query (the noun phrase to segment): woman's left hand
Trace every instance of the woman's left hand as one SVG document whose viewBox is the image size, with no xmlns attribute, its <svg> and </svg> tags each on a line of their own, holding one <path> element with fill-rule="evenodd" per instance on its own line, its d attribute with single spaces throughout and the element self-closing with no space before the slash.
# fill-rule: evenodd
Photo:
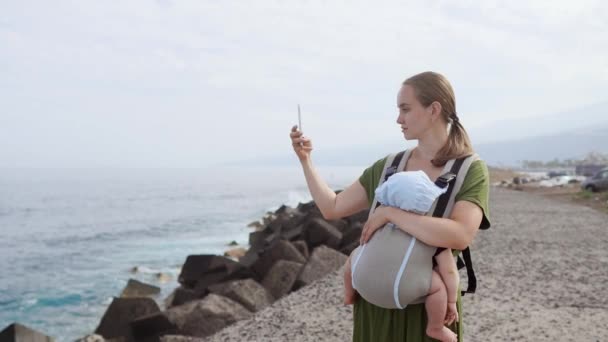
<svg viewBox="0 0 608 342">
<path fill-rule="evenodd" d="M 360 244 L 362 245 L 368 242 L 376 231 L 377 230 L 382 227 L 389 222 L 386 214 L 387 214 L 385 210 L 389 208 L 385 206 L 379 206 L 373 213 L 365 224 L 362 231 L 360 240 Z"/>
</svg>

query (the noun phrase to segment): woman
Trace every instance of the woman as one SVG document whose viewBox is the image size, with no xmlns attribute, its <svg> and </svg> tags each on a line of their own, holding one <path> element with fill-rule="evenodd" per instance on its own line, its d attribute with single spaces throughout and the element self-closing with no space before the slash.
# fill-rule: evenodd
<svg viewBox="0 0 608 342">
<path fill-rule="evenodd" d="M 422 170 L 435 182 L 447 161 L 472 154 L 473 150 L 467 134 L 456 113 L 454 92 L 446 78 L 435 72 L 425 72 L 409 78 L 403 82 L 397 97 L 398 116 L 397 121 L 406 140 L 419 140 L 405 167 L 405 171 Z M 480 160 L 473 163 L 467 173 L 462 187 L 456 196 L 456 201 L 449 218 L 438 218 L 413 214 L 397 208 L 380 206 L 368 220 L 362 230 L 361 243 L 367 242 L 377 229 L 390 222 L 428 245 L 451 248 L 455 255 L 471 244 L 479 228 L 486 228 L 490 226 L 488 207 L 489 193 L 489 175 L 485 163 Z M 326 219 L 339 219 L 370 207 L 386 158 L 379 160 L 365 170 L 358 180 L 337 195 L 321 178 L 313 166 L 311 158 L 312 142 L 294 127 L 290 134 L 294 150 L 302 165 L 306 180 L 313 199 Z M 354 320 L 353 341 L 435 341 L 426 335 L 426 312 L 423 304 L 410 305 L 403 309 L 387 309 L 376 306 L 358 296 L 354 305 Z M 458 342 L 463 341 L 462 302 L 458 291 L 457 305 L 459 320 L 448 327 L 458 335 Z"/>
</svg>

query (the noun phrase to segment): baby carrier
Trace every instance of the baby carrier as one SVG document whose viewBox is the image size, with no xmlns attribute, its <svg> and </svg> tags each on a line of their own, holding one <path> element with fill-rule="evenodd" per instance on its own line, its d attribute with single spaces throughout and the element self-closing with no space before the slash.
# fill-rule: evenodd
<svg viewBox="0 0 608 342">
<path fill-rule="evenodd" d="M 391 223 L 377 230 L 367 243 L 356 248 L 351 255 L 352 285 L 364 299 L 373 304 L 387 309 L 403 309 L 409 304 L 416 304 L 423 303 L 430 288 L 433 265 L 433 257 L 446 248 L 437 248 L 426 244 L 400 229 Z M 455 200 L 455 196 L 461 188 L 470 165 L 480 157 L 476 154 L 452 160 L 447 162 L 436 184 L 442 187 L 448 186 L 448 191 L 437 198 L 427 215 L 437 217 L 448 217 L 451 213 Z M 410 155 L 411 151 L 407 150 L 388 156 L 378 187 L 399 170 L 403 170 Z M 472 265 L 468 246 L 462 253 L 464 262 L 458 256 L 458 269 L 466 266 L 469 285 L 466 291 L 462 291 L 462 295 L 475 292 L 476 280 Z M 374 198 L 369 215 L 379 206 L 378 200 Z"/>
</svg>

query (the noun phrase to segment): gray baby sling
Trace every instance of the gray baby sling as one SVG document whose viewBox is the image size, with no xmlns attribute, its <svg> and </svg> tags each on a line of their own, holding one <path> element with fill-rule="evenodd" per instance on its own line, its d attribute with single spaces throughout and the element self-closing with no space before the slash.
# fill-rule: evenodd
<svg viewBox="0 0 608 342">
<path fill-rule="evenodd" d="M 352 285 L 363 298 L 374 305 L 389 309 L 402 309 L 411 304 L 423 303 L 430 289 L 433 266 L 433 257 L 438 248 L 426 244 L 400 229 L 391 223 L 377 230 L 372 237 L 366 244 L 358 246 L 351 254 Z M 480 157 L 476 154 L 466 157 L 451 160 L 447 162 L 441 174 L 444 175 L 450 172 L 457 177 L 448 184 L 448 191 L 436 199 L 426 216 L 447 217 L 451 214 L 456 195 L 461 188 L 470 165 Z M 388 156 L 378 186 L 399 170 L 403 170 L 412 151 L 406 151 Z M 379 204 L 375 197 L 370 210 L 370 216 Z"/>
</svg>

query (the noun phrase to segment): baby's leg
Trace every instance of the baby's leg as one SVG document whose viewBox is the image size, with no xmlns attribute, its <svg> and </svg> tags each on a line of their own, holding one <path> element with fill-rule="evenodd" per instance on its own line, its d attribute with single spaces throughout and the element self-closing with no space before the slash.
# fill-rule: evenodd
<svg viewBox="0 0 608 342">
<path fill-rule="evenodd" d="M 354 304 L 356 297 L 356 292 L 352 285 L 351 259 L 350 255 L 347 260 L 345 265 L 344 276 L 344 304 L 349 305 Z"/>
<path fill-rule="evenodd" d="M 427 313 L 427 324 L 426 333 L 428 336 L 443 342 L 457 342 L 457 335 L 443 324 L 446 312 L 447 295 L 445 286 L 439 274 L 433 269 L 430 290 L 425 302 L 425 306 Z"/>
<path fill-rule="evenodd" d="M 435 258 L 437 265 L 437 269 L 442 280 L 446 287 L 447 295 L 447 308 L 446 323 L 450 324 L 454 321 L 458 321 L 458 314 L 456 304 L 458 292 L 458 287 L 460 280 L 456 263 L 452 254 L 452 250 L 448 248 L 440 253 Z"/>
</svg>

